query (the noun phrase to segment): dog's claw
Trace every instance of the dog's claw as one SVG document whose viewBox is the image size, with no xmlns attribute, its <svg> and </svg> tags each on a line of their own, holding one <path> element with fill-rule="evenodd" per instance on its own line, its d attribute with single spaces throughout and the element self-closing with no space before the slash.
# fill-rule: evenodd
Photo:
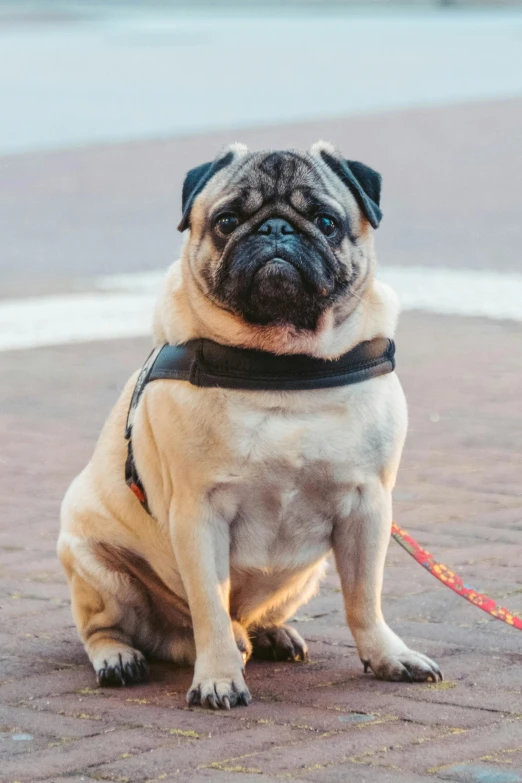
<svg viewBox="0 0 522 783">
<path fill-rule="evenodd" d="M 199 688 L 195 688 L 190 690 L 187 695 L 187 702 L 190 707 L 197 706 L 200 704 L 201 695 Z"/>
<path fill-rule="evenodd" d="M 410 683 L 414 681 L 413 679 L 412 672 L 410 667 L 407 663 L 403 663 L 402 678 L 401 678 L 403 681 L 410 682 Z"/>
<path fill-rule="evenodd" d="M 407 649 L 395 656 L 391 656 L 373 664 L 371 667 L 376 677 L 383 680 L 409 682 L 407 683 L 422 682 L 435 682 L 443 680 L 443 675 L 438 666 L 426 656 L 420 653 Z"/>
<path fill-rule="evenodd" d="M 190 707 L 197 706 L 205 707 L 216 710 L 220 709 L 229 710 L 234 707 L 240 705 L 247 705 L 251 700 L 251 696 L 241 676 L 241 679 L 213 679 L 211 678 L 205 679 L 189 690 L 187 697 L 187 701 Z"/>
<path fill-rule="evenodd" d="M 97 679 L 99 687 L 117 687 L 126 686 L 143 683 L 148 679 L 149 670 L 145 659 L 142 654 L 138 651 L 129 648 L 103 660 L 103 665 L 96 669 Z"/>
<path fill-rule="evenodd" d="M 237 704 L 240 706 L 248 706 L 248 705 L 251 701 L 251 697 L 249 692 L 247 689 L 247 691 L 240 694 L 238 696 Z"/>
</svg>

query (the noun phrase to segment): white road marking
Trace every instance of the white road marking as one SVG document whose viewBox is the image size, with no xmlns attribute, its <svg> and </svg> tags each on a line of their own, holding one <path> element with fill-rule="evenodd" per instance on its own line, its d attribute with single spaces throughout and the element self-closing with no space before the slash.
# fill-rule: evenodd
<svg viewBox="0 0 522 783">
<path fill-rule="evenodd" d="M 22 299 L 8 299 L 0 302 L 0 350 L 3 351 L 99 340 L 106 340 L 150 335 L 154 303 L 164 272 L 154 271 L 134 274 L 101 277 L 94 280 L 96 292 Z M 441 314 L 496 319 L 506 319 L 522 322 L 522 274 L 446 268 L 383 266 L 378 276 L 398 291 L 404 310 L 418 310 Z"/>
<path fill-rule="evenodd" d="M 150 334 L 152 326 L 152 314 L 155 297 L 147 294 L 119 294 L 88 293 L 44 297 L 28 299 L 11 299 L 0 302 L 0 350 L 14 350 L 72 343 L 135 337 Z"/>
<path fill-rule="evenodd" d="M 488 270 L 454 269 L 440 267 L 400 266 L 383 266 L 379 272 L 379 278 L 393 287 L 400 295 L 403 310 L 421 310 L 441 314 L 474 317 L 483 317 L 492 319 L 522 321 L 522 273 L 500 273 Z"/>
</svg>

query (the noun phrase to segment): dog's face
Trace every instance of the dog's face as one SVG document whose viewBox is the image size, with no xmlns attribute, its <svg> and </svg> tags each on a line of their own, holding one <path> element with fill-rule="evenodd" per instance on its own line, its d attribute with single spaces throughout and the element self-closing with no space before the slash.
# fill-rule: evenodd
<svg viewBox="0 0 522 783">
<path fill-rule="evenodd" d="M 362 164 L 344 160 L 328 145 L 320 143 L 307 152 L 285 151 L 250 153 L 241 145 L 235 145 L 212 163 L 202 165 L 188 173 L 183 190 L 183 217 L 179 229 L 191 228 L 187 249 L 190 269 L 200 289 L 213 303 L 253 325 L 290 325 L 297 329 L 315 330 L 322 313 L 361 295 L 373 269 L 373 244 L 370 227 L 378 225 L 381 215 L 379 208 L 380 175 Z"/>
</svg>

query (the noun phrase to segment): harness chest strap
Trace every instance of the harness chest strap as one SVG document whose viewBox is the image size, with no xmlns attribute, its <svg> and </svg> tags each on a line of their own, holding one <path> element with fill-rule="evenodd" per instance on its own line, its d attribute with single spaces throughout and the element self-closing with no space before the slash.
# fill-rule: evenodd
<svg viewBox="0 0 522 783">
<path fill-rule="evenodd" d="M 125 436 L 128 442 L 128 450 L 125 468 L 126 482 L 146 511 L 150 513 L 145 490 L 136 468 L 132 446 L 132 429 L 136 410 L 143 391 L 148 383 L 155 380 L 165 379 L 187 381 L 197 387 L 210 387 L 262 391 L 295 391 L 323 389 L 354 384 L 394 371 L 395 365 L 395 346 L 392 340 L 385 338 L 376 338 L 356 345 L 351 351 L 334 360 L 326 360 L 304 355 L 277 355 L 261 351 L 225 346 L 206 339 L 197 339 L 178 346 L 166 345 L 156 347 L 148 357 L 139 374 L 132 396 L 127 418 Z"/>
</svg>

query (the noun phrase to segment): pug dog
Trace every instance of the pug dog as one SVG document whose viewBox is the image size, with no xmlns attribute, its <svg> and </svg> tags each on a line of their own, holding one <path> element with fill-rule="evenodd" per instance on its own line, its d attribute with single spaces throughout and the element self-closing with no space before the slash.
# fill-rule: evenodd
<svg viewBox="0 0 522 783">
<path fill-rule="evenodd" d="M 100 685 L 129 685 L 146 679 L 148 656 L 194 666 L 194 680 L 187 696 L 189 704 L 226 709 L 251 702 L 243 667 L 249 657 L 306 661 L 307 645 L 288 619 L 317 592 L 328 557 L 332 551 L 342 588 L 346 617 L 361 660 L 379 679 L 414 681 L 442 679 L 439 667 L 425 655 L 410 649 L 386 624 L 381 609 L 381 589 L 392 518 L 392 493 L 407 427 L 407 408 L 399 380 L 394 372 L 353 385 L 300 391 L 199 388 L 185 381 L 157 380 L 145 388 L 134 415 L 132 445 L 136 467 L 147 494 L 148 512 L 129 489 L 124 478 L 126 417 L 138 373 L 130 379 L 106 423 L 89 464 L 72 483 L 63 501 L 58 551 L 70 585 L 73 617 Z M 276 355 L 298 354 L 332 361 L 363 341 L 394 335 L 399 310 L 394 292 L 375 278 L 374 230 L 380 221 L 380 176 L 364 164 L 345 160 L 333 146 L 320 141 L 308 151 L 249 152 L 245 146 L 234 143 L 213 161 L 190 171 L 184 185 L 181 230 L 188 230 L 182 254 L 168 271 L 154 317 L 154 345 L 180 345 L 197 338 Z"/>
</svg>

